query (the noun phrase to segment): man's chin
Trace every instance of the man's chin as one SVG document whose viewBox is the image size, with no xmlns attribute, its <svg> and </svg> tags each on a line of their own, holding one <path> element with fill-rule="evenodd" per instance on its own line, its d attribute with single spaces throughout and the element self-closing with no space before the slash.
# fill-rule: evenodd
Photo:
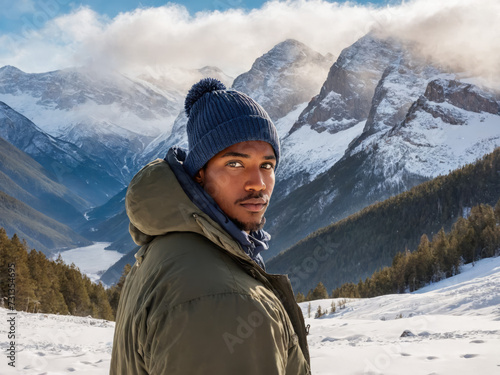
<svg viewBox="0 0 500 375">
<path fill-rule="evenodd" d="M 262 229 L 265 225 L 266 221 L 265 217 L 261 217 L 263 218 L 258 222 L 242 222 L 234 218 L 230 218 L 236 225 L 240 230 L 247 232 L 254 232 Z"/>
</svg>

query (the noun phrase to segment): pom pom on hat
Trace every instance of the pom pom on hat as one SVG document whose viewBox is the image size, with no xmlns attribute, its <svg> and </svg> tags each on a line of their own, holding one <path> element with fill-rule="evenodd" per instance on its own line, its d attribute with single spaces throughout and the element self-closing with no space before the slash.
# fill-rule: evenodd
<svg viewBox="0 0 500 375">
<path fill-rule="evenodd" d="M 189 118 L 191 109 L 196 102 L 205 94 L 213 91 L 220 90 L 226 90 L 226 86 L 218 80 L 214 78 L 206 78 L 201 80 L 197 83 L 191 87 L 189 91 L 185 100 L 185 106 L 184 104 L 186 114 Z"/>
</svg>

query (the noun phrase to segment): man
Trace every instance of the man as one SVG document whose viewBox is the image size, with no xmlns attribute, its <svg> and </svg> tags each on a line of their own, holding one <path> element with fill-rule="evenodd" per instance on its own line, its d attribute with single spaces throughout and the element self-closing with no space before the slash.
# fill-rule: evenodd
<svg viewBox="0 0 500 375">
<path fill-rule="evenodd" d="M 275 170 L 279 163 L 280 147 L 276 129 L 266 112 L 248 96 L 226 88 L 220 81 L 208 78 L 194 85 L 187 96 L 185 106 L 188 117 L 187 131 L 189 144 L 189 153 L 173 147 L 164 160 L 156 160 L 144 167 L 131 181 L 126 196 L 126 207 L 130 222 L 130 232 L 135 242 L 142 246 L 135 256 L 137 260 L 126 280 L 118 308 L 110 374 L 238 374 L 310 374 L 306 335 L 302 313 L 296 303 L 287 276 L 267 274 L 260 251 L 267 249 L 270 236 L 262 230 L 265 221 L 264 214 L 269 204 L 275 181 Z"/>
</svg>

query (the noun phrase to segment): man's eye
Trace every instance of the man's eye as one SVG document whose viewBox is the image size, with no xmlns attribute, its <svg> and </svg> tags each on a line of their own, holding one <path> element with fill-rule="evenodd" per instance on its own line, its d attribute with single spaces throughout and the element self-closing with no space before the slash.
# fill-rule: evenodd
<svg viewBox="0 0 500 375">
<path fill-rule="evenodd" d="M 235 161 L 231 161 L 226 164 L 226 165 L 230 167 L 239 168 L 237 167 L 242 167 L 242 164 L 239 162 Z"/>
<path fill-rule="evenodd" d="M 262 168 L 267 169 L 269 170 L 274 169 L 274 165 L 271 163 L 266 163 L 262 165 Z"/>
</svg>

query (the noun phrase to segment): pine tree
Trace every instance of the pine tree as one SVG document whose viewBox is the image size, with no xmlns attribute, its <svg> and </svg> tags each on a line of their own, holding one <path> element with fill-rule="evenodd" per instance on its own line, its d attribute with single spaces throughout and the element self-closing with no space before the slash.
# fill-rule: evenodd
<svg viewBox="0 0 500 375">
<path fill-rule="evenodd" d="M 306 300 L 305 296 L 300 291 L 298 294 L 297 292 L 296 298 L 296 302 L 298 303 L 305 302 Z"/>
<path fill-rule="evenodd" d="M 325 299 L 329 297 L 326 289 L 322 282 L 319 282 L 315 288 L 312 293 L 312 300 L 323 299 Z"/>
<path fill-rule="evenodd" d="M 500 225 L 500 198 L 495 205 L 494 210 L 495 217 L 496 221 L 497 224 Z"/>
<path fill-rule="evenodd" d="M 306 296 L 306 301 L 310 301 L 313 300 L 313 291 L 311 290 L 309 290 Z"/>
<path fill-rule="evenodd" d="M 109 320 L 114 320 L 113 312 L 107 297 L 106 291 L 101 283 L 97 284 L 91 283 L 87 287 L 89 291 L 89 297 L 93 307 L 93 312 L 92 316 L 98 318 Z"/>
<path fill-rule="evenodd" d="M 321 317 L 325 315 L 326 313 L 326 311 L 323 311 L 320 305 L 319 304 L 315 315 L 315 317 L 316 319 Z"/>
<path fill-rule="evenodd" d="M 434 281 L 438 281 L 447 277 L 451 276 L 452 272 L 452 265 L 450 261 L 449 252 L 450 247 L 448 239 L 443 227 L 441 230 L 434 237 L 432 243 L 432 248 L 435 255 Z"/>
<path fill-rule="evenodd" d="M 477 241 L 474 230 L 469 220 L 459 217 L 455 224 L 454 224 L 450 233 L 450 236 L 456 238 L 456 243 L 457 251 L 462 258 L 464 263 L 470 263 L 476 260 L 476 256 Z"/>
<path fill-rule="evenodd" d="M 404 253 L 398 253 L 393 257 L 392 267 L 393 271 L 392 274 L 393 290 L 398 293 L 404 293 L 406 288 L 405 277 L 406 263 L 407 259 Z"/>
<path fill-rule="evenodd" d="M 417 262 L 417 256 L 412 253 L 408 250 L 406 250 L 405 257 L 406 257 L 405 278 L 405 285 L 409 288 L 410 292 L 414 291 L 418 288 L 419 282 L 418 283 Z"/>
<path fill-rule="evenodd" d="M 495 214 L 491 206 L 480 204 L 481 205 L 475 206 L 471 209 L 471 213 L 468 219 L 474 230 L 477 245 L 476 250 L 480 258 L 488 257 L 493 255 L 495 250 L 488 247 L 496 241 L 490 238 L 490 236 L 495 234 L 496 224 Z M 492 230 L 487 231 L 488 226 Z"/>
<path fill-rule="evenodd" d="M 60 275 L 61 292 L 63 295 L 70 314 L 75 315 L 84 316 L 92 314 L 92 307 L 86 286 L 81 274 L 74 264 L 70 266 L 64 265 L 62 267 L 62 272 Z"/>
<path fill-rule="evenodd" d="M 9 277 L 8 268 L 9 261 L 8 257 L 8 253 L 10 246 L 10 240 L 6 233 L 5 228 L 0 228 L 0 300 L 0 305 L 1 305 L 6 307 L 6 303 L 8 296 L 8 281 Z"/>
<path fill-rule="evenodd" d="M 417 249 L 415 253 L 417 266 L 416 264 L 417 269 L 418 287 L 421 287 L 431 282 L 433 274 L 433 267 L 434 259 L 429 239 L 425 234 L 421 236 L 420 242 Z"/>
<path fill-rule="evenodd" d="M 374 273 L 371 278 L 372 282 L 371 283 L 371 288 L 370 293 L 368 297 L 373 297 L 381 295 L 393 293 L 396 292 L 392 288 L 392 272 L 390 267 L 384 267 L 383 269 Z"/>
<path fill-rule="evenodd" d="M 330 314 L 334 314 L 336 311 L 336 306 L 334 301 L 331 302 L 331 307 Z"/>
</svg>

